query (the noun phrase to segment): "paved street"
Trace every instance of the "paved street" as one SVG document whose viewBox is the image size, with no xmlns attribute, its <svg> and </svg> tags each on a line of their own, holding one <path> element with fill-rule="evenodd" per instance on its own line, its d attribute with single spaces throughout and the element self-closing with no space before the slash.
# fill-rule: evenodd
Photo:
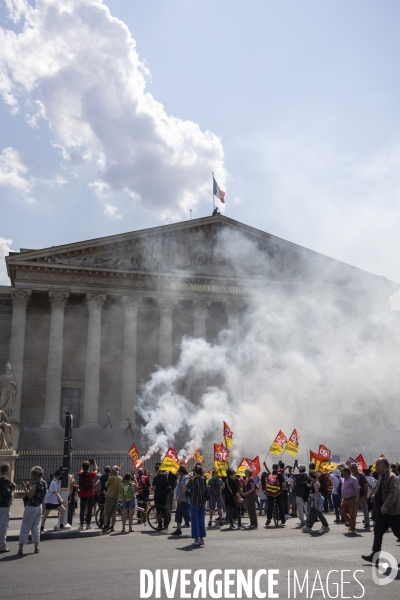
<svg viewBox="0 0 400 600">
<path fill-rule="evenodd" d="M 0 557 L 1 599 L 47 597 L 56 594 L 58 599 L 91 600 L 96 597 L 116 598 L 140 598 L 139 581 L 139 569 L 168 569 L 171 576 L 173 569 L 254 569 L 279 569 L 277 592 L 280 598 L 288 598 L 288 569 L 291 573 L 291 598 L 324 598 L 321 591 L 311 591 L 318 569 L 326 597 L 334 597 L 337 593 L 334 583 L 340 580 L 340 571 L 346 570 L 343 579 L 352 583 L 343 584 L 343 592 L 339 589 L 339 597 L 363 597 L 371 600 L 382 599 L 392 600 L 400 596 L 400 579 L 385 586 L 378 586 L 372 582 L 372 567 L 363 562 L 360 555 L 370 551 L 373 533 L 360 530 L 356 538 L 346 535 L 344 526 L 331 523 L 331 532 L 325 535 L 315 533 L 310 536 L 296 529 L 297 519 L 289 520 L 285 528 L 264 528 L 265 518 L 261 516 L 258 531 L 229 531 L 227 527 L 208 530 L 205 546 L 200 548 L 192 546 L 189 530 L 184 528 L 184 535 L 177 539 L 166 533 L 154 533 L 149 527 L 135 526 L 135 532 L 123 535 L 119 533 L 86 539 L 51 540 L 42 542 L 39 555 L 32 555 L 33 548 L 31 544 L 25 547 L 26 555 L 17 558 L 17 542 L 10 542 L 11 554 Z M 302 584 L 307 568 L 309 572 L 309 591 L 293 593 L 293 572 L 294 568 Z M 390 532 L 385 536 L 384 549 L 400 560 L 400 546 Z M 339 571 L 330 575 L 331 586 L 326 590 L 326 575 L 332 568 Z M 362 569 L 356 576 L 365 589 L 353 579 L 353 572 Z M 266 591 L 266 577 L 261 582 L 261 589 Z M 181 598 L 178 585 L 174 598 Z M 166 598 L 164 587 L 160 598 Z M 12 527 L 17 527 L 19 522 L 14 521 Z M 333 521 L 331 514 L 327 520 Z"/>
</svg>

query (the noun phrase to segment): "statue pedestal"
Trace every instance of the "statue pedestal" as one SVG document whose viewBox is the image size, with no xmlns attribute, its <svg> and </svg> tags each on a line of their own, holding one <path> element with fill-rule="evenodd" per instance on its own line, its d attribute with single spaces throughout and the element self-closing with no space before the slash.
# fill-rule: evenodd
<svg viewBox="0 0 400 600">
<path fill-rule="evenodd" d="M 14 450 L 13 449 L 9 450 L 0 450 L 0 462 L 3 463 L 9 463 L 10 467 L 11 474 L 10 475 L 10 481 L 14 482 L 15 461 L 19 458 L 19 454 Z"/>
<path fill-rule="evenodd" d="M 6 435 L 8 443 L 8 444 L 12 446 L 13 450 L 18 448 L 19 440 L 22 429 L 22 424 L 19 420 L 15 419 L 11 416 L 9 419 L 10 425 L 12 426 L 12 430 L 10 434 L 8 431 Z"/>
</svg>

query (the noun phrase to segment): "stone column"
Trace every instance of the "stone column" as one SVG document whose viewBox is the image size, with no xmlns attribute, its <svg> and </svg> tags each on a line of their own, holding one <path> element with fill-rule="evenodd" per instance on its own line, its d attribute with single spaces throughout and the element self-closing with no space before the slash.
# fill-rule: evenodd
<svg viewBox="0 0 400 600">
<path fill-rule="evenodd" d="M 51 306 L 51 317 L 46 381 L 45 406 L 44 419 L 41 428 L 61 428 L 60 419 L 61 388 L 62 374 L 63 342 L 64 314 L 64 310 L 68 300 L 69 292 L 49 291 L 49 298 Z"/>
<path fill-rule="evenodd" d="M 32 291 L 23 289 L 11 289 L 11 295 L 13 307 L 9 360 L 12 368 L 12 371 L 16 378 L 17 382 L 17 393 L 12 415 L 10 419 L 11 422 L 19 422 L 21 411 L 21 398 L 23 382 L 23 368 L 25 340 L 26 314 L 26 309 L 30 299 Z M 16 443 L 14 439 L 15 448 Z"/>
<path fill-rule="evenodd" d="M 165 368 L 172 365 L 172 315 L 173 309 L 176 303 L 176 300 L 169 298 L 159 298 L 158 301 L 160 313 L 159 345 L 159 363 L 161 367 Z"/>
<path fill-rule="evenodd" d="M 194 337 L 206 339 L 206 318 L 208 310 L 211 305 L 210 301 L 197 300 L 193 301 L 194 313 Z"/>
<path fill-rule="evenodd" d="M 101 342 L 101 320 L 102 308 L 106 298 L 106 294 L 98 294 L 86 293 L 86 299 L 89 311 L 89 317 L 87 347 L 86 357 L 85 378 L 85 386 L 82 428 L 92 428 L 99 427 L 98 417 L 99 399 L 100 356 Z"/>
<path fill-rule="evenodd" d="M 199 300 L 193 301 L 194 315 L 194 337 L 206 340 L 206 318 L 208 310 L 211 305 L 211 301 Z M 207 373 L 197 373 L 195 381 L 192 387 L 193 397 L 194 402 L 198 402 L 201 397 L 207 390 Z"/>
<path fill-rule="evenodd" d="M 122 384 L 121 419 L 120 428 L 127 428 L 127 417 L 129 417 L 135 426 L 136 383 L 137 338 L 137 312 L 142 299 L 141 297 L 123 296 L 122 301 L 124 306 L 125 312 L 124 343 L 123 365 Z"/>
<path fill-rule="evenodd" d="M 237 331 L 239 327 L 239 317 L 245 306 L 243 303 L 227 302 L 226 306 L 228 318 L 228 328 L 233 331 Z"/>
</svg>

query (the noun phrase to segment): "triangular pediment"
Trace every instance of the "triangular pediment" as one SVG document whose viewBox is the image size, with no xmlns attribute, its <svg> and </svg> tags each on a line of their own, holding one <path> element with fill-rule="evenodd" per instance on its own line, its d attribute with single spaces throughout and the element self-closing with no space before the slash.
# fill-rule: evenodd
<svg viewBox="0 0 400 600">
<path fill-rule="evenodd" d="M 298 281 L 345 284 L 350 281 L 363 285 L 381 284 L 384 279 L 279 238 L 220 215 L 168 225 L 38 250 L 29 250 L 13 254 L 6 259 L 11 280 L 14 270 L 19 264 L 67 268 L 77 270 L 98 269 L 105 271 L 148 273 L 166 273 L 186 276 L 190 275 L 221 276 L 270 281 Z"/>
</svg>

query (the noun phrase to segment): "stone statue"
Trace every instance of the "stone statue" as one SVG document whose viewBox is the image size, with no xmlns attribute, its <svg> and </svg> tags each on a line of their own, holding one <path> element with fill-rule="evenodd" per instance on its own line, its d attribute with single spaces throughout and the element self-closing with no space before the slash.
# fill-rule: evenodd
<svg viewBox="0 0 400 600">
<path fill-rule="evenodd" d="M 12 429 L 7 416 L 5 412 L 1 410 L 0 411 L 0 450 L 11 450 L 11 448 L 9 444 L 8 445 L 7 437 L 5 433 L 7 427 L 10 435 Z"/>
<path fill-rule="evenodd" d="M 7 417 L 10 417 L 11 413 L 12 413 L 17 393 L 17 381 L 14 375 L 11 374 L 11 366 L 8 361 L 5 367 L 5 374 L 0 376 L 0 411 L 4 411 Z"/>
</svg>

